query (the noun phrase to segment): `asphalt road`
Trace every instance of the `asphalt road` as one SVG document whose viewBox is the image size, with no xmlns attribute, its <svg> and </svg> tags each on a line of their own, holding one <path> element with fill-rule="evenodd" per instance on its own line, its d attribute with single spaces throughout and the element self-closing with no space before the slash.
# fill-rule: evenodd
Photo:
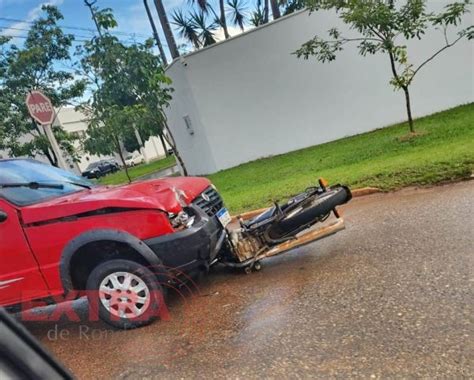
<svg viewBox="0 0 474 380">
<path fill-rule="evenodd" d="M 262 271 L 248 275 L 217 269 L 193 289 L 192 296 L 172 297 L 169 305 L 170 319 L 134 331 L 113 331 L 100 322 L 86 323 L 85 302 L 75 303 L 84 320 L 80 322 L 28 322 L 27 327 L 81 379 L 98 378 L 268 378 L 474 378 L 474 181 L 426 189 L 409 189 L 389 194 L 378 194 L 353 200 L 344 210 L 347 229 L 334 236 L 265 262 Z"/>
</svg>

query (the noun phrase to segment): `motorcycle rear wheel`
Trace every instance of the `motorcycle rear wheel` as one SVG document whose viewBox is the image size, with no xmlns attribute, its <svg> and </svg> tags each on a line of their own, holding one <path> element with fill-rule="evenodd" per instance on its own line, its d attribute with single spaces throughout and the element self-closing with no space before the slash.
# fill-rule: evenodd
<svg viewBox="0 0 474 380">
<path fill-rule="evenodd" d="M 351 199 L 351 194 L 349 189 L 344 186 L 340 186 L 328 190 L 326 193 L 312 195 L 311 199 L 305 199 L 300 206 L 293 207 L 289 210 L 284 212 L 286 215 L 279 220 L 272 223 L 266 231 L 265 236 L 270 243 L 277 243 L 282 239 L 292 236 L 303 228 L 308 228 L 325 218 L 336 206 L 341 205 L 347 202 Z"/>
</svg>

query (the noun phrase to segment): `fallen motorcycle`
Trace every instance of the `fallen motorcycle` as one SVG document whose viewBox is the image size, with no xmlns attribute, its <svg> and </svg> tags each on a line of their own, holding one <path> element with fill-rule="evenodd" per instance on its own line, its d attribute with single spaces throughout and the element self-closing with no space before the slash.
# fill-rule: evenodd
<svg viewBox="0 0 474 380">
<path fill-rule="evenodd" d="M 350 189 L 342 185 L 329 186 L 325 179 L 319 178 L 319 186 L 307 188 L 304 192 L 291 198 L 284 204 L 275 204 L 258 215 L 247 219 L 243 215 L 237 218 L 238 226 L 230 224 L 227 228 L 228 236 L 225 248 L 220 258 L 221 263 L 230 267 L 242 268 L 248 273 L 261 268 L 261 260 L 268 257 L 274 256 L 295 248 L 315 241 L 336 233 L 344 229 L 344 221 L 336 207 L 346 203 L 352 198 Z M 319 223 L 326 221 L 332 213 L 335 217 L 335 221 L 319 228 L 314 227 Z"/>
</svg>

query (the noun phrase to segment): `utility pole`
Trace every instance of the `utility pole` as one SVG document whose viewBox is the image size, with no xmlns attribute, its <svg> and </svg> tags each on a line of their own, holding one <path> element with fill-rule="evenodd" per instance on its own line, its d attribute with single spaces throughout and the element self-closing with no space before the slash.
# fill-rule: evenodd
<svg viewBox="0 0 474 380">
<path fill-rule="evenodd" d="M 149 21 L 152 28 L 154 38 L 159 49 L 160 54 L 162 61 L 165 66 L 167 66 L 167 61 L 165 53 L 158 34 L 155 23 L 154 24 L 153 18 L 148 5 L 148 1 L 147 0 L 143 0 L 143 1 Z"/>
<path fill-rule="evenodd" d="M 166 13 L 165 9 L 163 5 L 162 0 L 154 0 L 155 6 L 157 10 L 160 21 L 165 37 L 173 59 L 179 57 L 179 52 L 172 32 Z"/>
<path fill-rule="evenodd" d="M 85 5 L 89 8 L 94 22 L 100 37 L 102 37 L 102 33 L 99 25 L 96 18 L 95 12 L 93 8 L 93 5 L 98 1 L 96 0 L 84 0 Z"/>
</svg>

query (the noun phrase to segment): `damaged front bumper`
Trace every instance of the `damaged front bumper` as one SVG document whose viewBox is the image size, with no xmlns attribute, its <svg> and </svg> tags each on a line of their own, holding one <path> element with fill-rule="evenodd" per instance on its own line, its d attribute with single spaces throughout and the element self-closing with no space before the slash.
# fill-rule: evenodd
<svg viewBox="0 0 474 380">
<path fill-rule="evenodd" d="M 145 244 L 151 248 L 161 260 L 166 270 L 188 273 L 198 269 L 207 269 L 216 258 L 226 238 L 226 231 L 219 222 L 216 217 L 209 216 L 200 208 L 191 204 L 187 210 L 194 218 L 193 224 L 187 228 L 174 233 L 145 240 Z"/>
</svg>

